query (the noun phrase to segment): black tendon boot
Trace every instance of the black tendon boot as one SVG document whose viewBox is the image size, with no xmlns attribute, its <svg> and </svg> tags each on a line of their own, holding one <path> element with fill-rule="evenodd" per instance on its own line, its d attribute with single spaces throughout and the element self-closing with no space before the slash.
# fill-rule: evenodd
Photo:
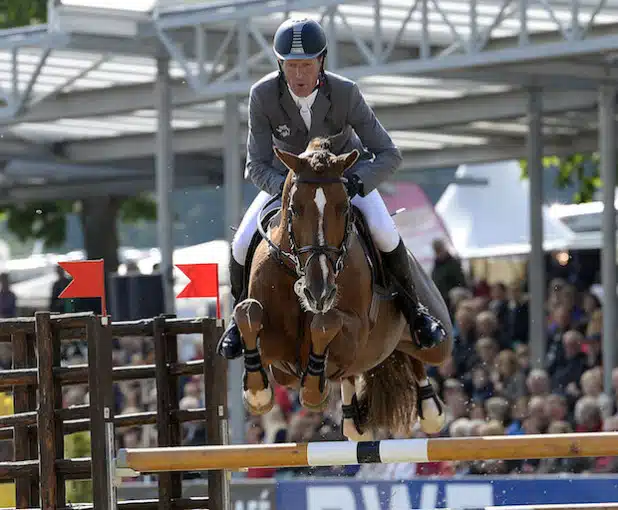
<svg viewBox="0 0 618 510">
<path fill-rule="evenodd" d="M 217 353 L 228 359 L 234 359 L 240 357 L 243 349 L 240 331 L 232 315 L 228 326 L 222 336 L 217 345 Z M 244 292 L 244 267 L 237 262 L 230 253 L 230 262 L 229 269 L 231 289 L 231 293 L 234 299 L 234 303 L 237 304 Z"/>
<path fill-rule="evenodd" d="M 400 309 L 409 324 L 412 338 L 421 349 L 434 347 L 445 341 L 446 333 L 440 321 L 430 315 L 427 309 L 419 303 L 415 288 L 412 272 L 407 250 L 401 239 L 396 249 L 390 252 L 381 252 L 387 270 L 395 280 L 398 294 L 397 302 Z"/>
</svg>

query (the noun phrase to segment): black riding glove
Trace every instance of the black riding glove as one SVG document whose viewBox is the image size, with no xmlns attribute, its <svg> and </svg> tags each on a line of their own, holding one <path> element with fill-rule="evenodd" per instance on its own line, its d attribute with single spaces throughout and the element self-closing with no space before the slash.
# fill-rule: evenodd
<svg viewBox="0 0 618 510">
<path fill-rule="evenodd" d="M 350 174 L 346 176 L 348 182 L 345 184 L 347 192 L 349 196 L 350 200 L 360 193 L 362 190 L 362 183 L 358 175 L 354 174 Z"/>
</svg>

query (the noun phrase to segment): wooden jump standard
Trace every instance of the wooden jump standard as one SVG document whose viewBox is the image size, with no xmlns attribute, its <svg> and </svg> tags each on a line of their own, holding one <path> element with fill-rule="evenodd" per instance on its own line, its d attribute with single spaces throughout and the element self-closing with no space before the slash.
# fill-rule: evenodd
<svg viewBox="0 0 618 510">
<path fill-rule="evenodd" d="M 120 449 L 116 463 L 117 469 L 140 472 L 197 471 L 259 467 L 276 467 L 348 465 L 371 463 L 428 462 L 439 461 L 471 461 L 478 460 L 618 456 L 618 432 L 601 433 L 582 433 L 550 435 L 495 436 L 460 438 L 439 438 L 388 440 L 365 442 L 344 441 L 276 444 Z"/>
</svg>

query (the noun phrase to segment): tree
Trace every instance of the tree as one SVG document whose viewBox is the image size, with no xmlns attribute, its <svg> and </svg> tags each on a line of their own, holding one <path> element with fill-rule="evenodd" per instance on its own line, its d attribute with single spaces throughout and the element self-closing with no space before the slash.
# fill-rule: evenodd
<svg viewBox="0 0 618 510">
<path fill-rule="evenodd" d="M 47 14 L 47 0 L 0 0 L 0 29 L 18 27 L 33 24 L 45 22 Z"/>
<path fill-rule="evenodd" d="M 72 213 L 79 214 L 84 240 L 84 246 L 88 259 L 104 258 L 107 272 L 115 271 L 118 265 L 118 250 L 117 221 L 135 222 L 141 219 L 156 219 L 156 204 L 146 195 L 136 197 L 116 197 L 104 196 L 84 199 L 79 201 L 63 200 L 52 202 L 35 202 L 2 206 L 0 211 L 6 219 L 8 227 L 21 241 L 36 239 L 42 240 L 47 248 L 57 247 L 65 241 L 67 228 L 67 216 Z M 45 22 L 47 15 L 47 0 L 0 0 L 0 29 L 16 27 Z"/>
<path fill-rule="evenodd" d="M 591 153 L 575 153 L 565 157 L 551 156 L 543 158 L 543 168 L 556 168 L 558 171 L 556 178 L 555 185 L 561 189 L 571 186 L 575 186 L 577 190 L 574 194 L 573 200 L 577 203 L 589 202 L 593 199 L 595 192 L 602 187 L 602 181 L 600 175 L 600 158 L 598 153 L 595 152 Z M 527 161 L 521 161 L 522 171 L 523 178 L 528 178 L 527 165 Z"/>
</svg>

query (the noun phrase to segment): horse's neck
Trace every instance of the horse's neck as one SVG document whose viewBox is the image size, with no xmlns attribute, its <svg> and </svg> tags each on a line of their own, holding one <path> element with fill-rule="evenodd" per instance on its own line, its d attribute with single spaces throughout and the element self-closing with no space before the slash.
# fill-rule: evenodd
<svg viewBox="0 0 618 510">
<path fill-rule="evenodd" d="M 288 221 L 286 213 L 282 212 L 279 219 L 279 223 L 273 226 L 270 230 L 270 239 L 278 248 L 282 250 L 289 251 L 291 247 L 291 243 L 289 234 L 287 226 L 287 221 Z"/>
</svg>

